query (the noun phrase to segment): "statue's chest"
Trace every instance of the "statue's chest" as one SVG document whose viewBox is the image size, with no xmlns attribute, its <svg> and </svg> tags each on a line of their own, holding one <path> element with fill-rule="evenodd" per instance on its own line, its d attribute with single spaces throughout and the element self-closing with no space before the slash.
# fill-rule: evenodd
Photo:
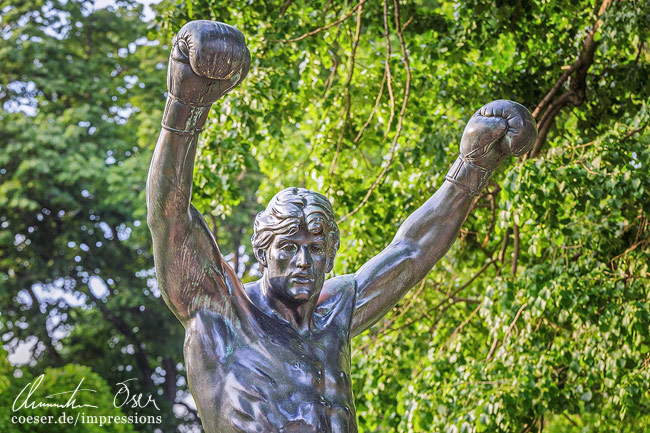
<svg viewBox="0 0 650 433">
<path fill-rule="evenodd" d="M 237 383 L 246 382 L 257 388 L 266 395 L 275 396 L 280 400 L 291 394 L 299 394 L 307 398 L 319 400 L 325 403 L 331 400 L 338 400 L 342 394 L 349 393 L 344 389 L 349 388 L 349 345 L 345 342 L 328 335 L 322 334 L 303 338 L 294 337 L 277 339 L 271 336 L 236 347 L 223 366 L 224 377 L 236 378 Z"/>
<path fill-rule="evenodd" d="M 258 431 L 273 432 L 277 431 L 324 432 L 354 432 L 354 409 L 352 399 L 350 377 L 350 355 L 349 342 L 343 333 L 333 329 L 306 336 L 270 328 L 264 337 L 254 338 L 236 333 L 218 336 L 214 349 L 203 344 L 197 359 L 208 361 L 214 367 L 208 369 L 206 364 L 196 369 L 213 376 L 209 389 L 199 390 L 204 381 L 190 380 L 192 391 L 200 406 L 210 406 L 219 419 L 214 422 L 226 431 L 225 426 L 233 426 L 235 431 Z M 188 371 L 191 377 L 199 376 L 198 372 Z M 188 361 L 188 370 L 195 369 Z M 201 414 L 202 418 L 206 417 L 204 408 Z M 218 351 L 225 356 L 215 356 Z"/>
</svg>

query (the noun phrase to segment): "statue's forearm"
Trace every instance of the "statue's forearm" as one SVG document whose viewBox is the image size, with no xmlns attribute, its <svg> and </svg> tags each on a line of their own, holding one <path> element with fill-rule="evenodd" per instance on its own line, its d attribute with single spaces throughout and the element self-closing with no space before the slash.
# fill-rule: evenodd
<svg viewBox="0 0 650 433">
<path fill-rule="evenodd" d="M 411 266 L 411 274 L 409 279 L 414 284 L 425 276 L 433 266 L 448 250 L 453 244 L 470 210 L 471 205 L 475 197 L 467 192 L 464 188 L 450 181 L 446 180 L 436 193 L 406 219 L 399 229 L 392 243 L 403 244 L 410 248 Z"/>
<path fill-rule="evenodd" d="M 454 163 L 450 169 L 443 184 L 436 193 L 411 215 L 407 218 L 398 231 L 393 242 L 406 244 L 411 250 L 412 264 L 414 271 L 412 278 L 414 283 L 423 278 L 433 266 L 447 251 L 453 244 L 470 210 L 473 200 L 480 192 L 491 175 L 491 171 L 469 162 L 461 155 Z"/>
<path fill-rule="evenodd" d="M 404 221 L 395 237 L 395 241 L 402 242 L 407 242 L 419 249 L 424 249 L 427 254 L 437 256 L 438 248 L 445 248 L 438 258 L 442 256 L 452 244 L 469 212 L 472 201 L 480 193 L 492 172 L 467 161 L 461 156 L 454 162 L 447 175 L 443 184 L 434 195 Z"/>
<path fill-rule="evenodd" d="M 179 218 L 189 217 L 188 210 L 191 196 L 193 167 L 196 151 L 197 139 L 209 112 L 209 107 L 196 107 L 169 97 L 163 117 L 162 128 L 154 153 L 148 176 L 147 187 L 148 218 L 151 226 L 156 227 Z"/>
</svg>

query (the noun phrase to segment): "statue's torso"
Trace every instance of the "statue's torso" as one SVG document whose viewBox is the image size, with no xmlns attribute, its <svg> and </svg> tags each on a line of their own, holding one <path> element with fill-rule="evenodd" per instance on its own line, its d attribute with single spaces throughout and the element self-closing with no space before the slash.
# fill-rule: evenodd
<svg viewBox="0 0 650 433">
<path fill-rule="evenodd" d="M 197 402 L 206 433 L 252 432 L 353 433 L 357 432 L 350 377 L 350 340 L 349 327 L 354 301 L 354 290 L 347 281 L 335 280 L 325 286 L 314 316 L 312 332 L 307 335 L 301 335 L 288 325 L 266 315 L 252 305 L 246 296 L 232 295 L 232 308 L 219 313 L 208 311 L 198 312 L 186 328 L 185 354 L 190 388 Z"/>
</svg>

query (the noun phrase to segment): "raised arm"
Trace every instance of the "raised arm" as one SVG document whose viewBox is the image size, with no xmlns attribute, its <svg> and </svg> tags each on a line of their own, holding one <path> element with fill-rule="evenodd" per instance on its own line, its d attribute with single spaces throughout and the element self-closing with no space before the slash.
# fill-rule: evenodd
<svg viewBox="0 0 650 433">
<path fill-rule="evenodd" d="M 153 238 L 155 264 L 159 287 L 166 303 L 183 324 L 199 309 L 219 310 L 228 306 L 223 300 L 233 286 L 241 283 L 222 257 L 213 236 L 201 215 L 190 203 L 192 188 L 192 177 L 197 141 L 212 104 L 241 82 L 248 72 L 250 56 L 240 31 L 225 24 L 209 21 L 194 21 L 185 25 L 173 39 L 167 78 L 169 93 L 162 121 L 162 127 L 154 153 L 147 181 L 148 224 Z"/>
<path fill-rule="evenodd" d="M 433 266 L 450 248 L 468 214 L 473 201 L 503 158 L 508 155 L 520 156 L 529 151 L 538 135 L 534 120 L 525 107 L 510 101 L 498 100 L 487 104 L 474 114 L 465 129 L 460 146 L 460 155 L 449 171 L 443 184 L 434 195 L 404 221 L 390 245 L 361 267 L 354 275 L 357 289 L 357 299 L 352 324 L 352 335 L 356 335 L 371 326 L 382 317 L 419 281 L 423 279 Z"/>
</svg>

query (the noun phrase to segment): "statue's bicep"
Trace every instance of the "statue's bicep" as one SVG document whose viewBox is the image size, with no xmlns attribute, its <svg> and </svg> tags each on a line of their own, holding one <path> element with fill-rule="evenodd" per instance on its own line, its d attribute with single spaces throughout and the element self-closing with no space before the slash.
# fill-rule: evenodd
<svg viewBox="0 0 650 433">
<path fill-rule="evenodd" d="M 224 261 L 214 238 L 202 216 L 192 206 L 190 221 L 171 225 L 163 237 L 154 238 L 154 250 L 156 269 L 160 289 L 167 304 L 182 322 L 201 309 L 218 310 L 226 300 L 233 285 L 241 284 L 235 274 Z"/>
<path fill-rule="evenodd" d="M 393 308 L 412 286 L 412 282 L 414 255 L 413 249 L 406 243 L 397 242 L 391 244 L 384 250 L 361 267 L 354 275 L 357 289 L 357 293 L 352 324 L 352 334 L 357 335 L 374 324 Z"/>
</svg>

